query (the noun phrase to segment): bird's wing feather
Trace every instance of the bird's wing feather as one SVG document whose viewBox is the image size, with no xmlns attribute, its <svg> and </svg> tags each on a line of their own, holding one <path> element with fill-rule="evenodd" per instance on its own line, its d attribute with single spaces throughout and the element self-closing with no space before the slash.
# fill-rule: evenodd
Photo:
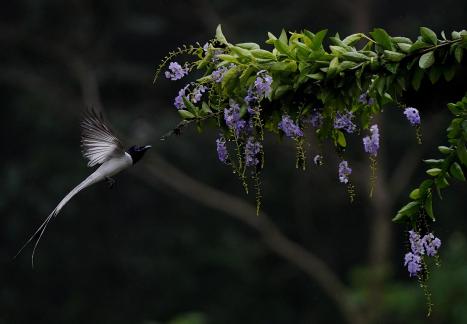
<svg viewBox="0 0 467 324">
<path fill-rule="evenodd" d="M 84 157 L 89 160 L 88 165 L 90 167 L 101 164 L 115 156 L 124 155 L 124 149 L 122 143 L 115 135 L 111 129 L 106 124 L 102 114 L 98 113 L 93 110 L 89 110 L 85 116 L 81 123 L 82 133 L 81 138 L 82 152 Z"/>
</svg>

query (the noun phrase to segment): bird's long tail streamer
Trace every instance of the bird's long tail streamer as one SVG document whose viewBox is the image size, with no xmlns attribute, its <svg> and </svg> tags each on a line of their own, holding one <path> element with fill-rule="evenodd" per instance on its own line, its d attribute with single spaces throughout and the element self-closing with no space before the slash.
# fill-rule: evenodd
<svg viewBox="0 0 467 324">
<path fill-rule="evenodd" d="M 30 237 L 21 248 L 14 257 L 14 259 L 33 241 L 36 236 L 37 238 L 32 253 L 31 258 L 31 263 L 34 268 L 34 260 L 35 252 L 42 237 L 50 221 L 53 217 L 57 216 L 63 207 L 78 193 L 82 190 L 98 181 L 97 177 L 93 174 L 87 178 L 66 195 L 52 212 L 43 222 L 39 227 Z"/>
</svg>

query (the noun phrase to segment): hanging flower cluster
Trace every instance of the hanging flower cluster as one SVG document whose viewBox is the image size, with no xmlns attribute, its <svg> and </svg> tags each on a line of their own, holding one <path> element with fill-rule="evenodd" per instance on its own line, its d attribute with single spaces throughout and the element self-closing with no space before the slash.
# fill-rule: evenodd
<svg viewBox="0 0 467 324">
<path fill-rule="evenodd" d="M 350 178 L 352 171 L 347 156 L 349 137 L 359 137 L 370 160 L 371 176 L 371 196 L 376 178 L 376 161 L 380 147 L 380 128 L 372 121 L 385 105 L 406 106 L 400 101 L 405 91 L 420 89 L 424 74 L 434 83 L 441 77 L 434 78 L 433 67 L 443 70 L 442 77 L 448 82 L 452 79 L 467 47 L 467 31 L 453 32 L 449 40 L 443 32 L 441 40 L 429 29 L 422 26 L 417 42 L 405 37 L 393 37 L 379 27 L 368 34 L 358 33 L 342 39 L 338 34 L 328 38 L 331 46 L 324 46 L 327 29 L 314 33 L 307 31 L 288 33 L 284 31 L 277 37 L 269 32 L 266 44 L 273 46 L 273 50 L 267 50 L 254 43 L 233 44 L 228 42 L 219 26 L 216 32 L 216 38 L 202 46 L 186 46 L 170 53 L 156 71 L 156 78 L 167 65 L 166 78 L 176 81 L 186 76 L 189 71 L 197 70 L 201 74 L 197 80 L 184 86 L 173 101 L 183 121 L 177 129 L 194 122 L 201 129 L 205 121 L 216 124 L 220 134 L 216 141 L 217 154 L 221 162 L 232 167 L 247 191 L 249 181 L 253 180 L 256 190 L 257 206 L 259 206 L 259 175 L 265 163 L 263 142 L 265 131 L 291 138 L 296 142 L 297 167 L 304 168 L 308 159 L 305 148 L 314 153 L 311 165 L 321 165 L 324 160 L 320 147 L 324 142 L 333 143 L 339 160 L 337 180 L 346 185 L 352 198 L 354 191 Z M 432 166 L 427 172 L 430 177 L 410 194 L 411 201 L 398 212 L 393 221 L 409 223 L 413 228 L 423 213 L 434 219 L 432 207 L 433 194 L 448 186 L 447 178 L 465 179 L 462 168 L 467 167 L 467 99 L 450 108 L 455 117 L 448 131 L 449 147 L 440 147 L 440 152 L 447 155 L 446 159 L 427 160 Z M 423 256 L 431 256 L 437 253 L 441 241 L 429 233 L 417 241 L 414 231 L 410 240 L 418 244 L 405 256 L 405 264 L 412 276 L 420 273 Z M 417 138 L 421 140 L 420 113 L 416 108 L 406 107 L 403 113 L 416 130 Z M 195 61 L 182 65 L 171 60 L 180 53 L 195 56 Z M 312 135 L 319 144 L 316 148 L 307 142 Z M 359 135 L 368 129 L 370 134 Z M 360 49 L 356 47 L 366 41 Z"/>
<path fill-rule="evenodd" d="M 411 251 L 407 253 L 404 258 L 404 265 L 406 266 L 410 276 L 416 276 L 422 271 L 423 257 L 425 255 L 431 257 L 435 256 L 437 252 L 441 245 L 441 240 L 433 235 L 431 232 L 421 237 L 420 234 L 413 230 L 409 230 L 409 239 Z"/>
</svg>

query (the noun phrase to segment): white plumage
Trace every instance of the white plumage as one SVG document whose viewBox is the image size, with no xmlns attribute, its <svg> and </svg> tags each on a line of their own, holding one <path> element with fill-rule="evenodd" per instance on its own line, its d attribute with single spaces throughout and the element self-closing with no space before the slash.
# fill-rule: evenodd
<svg viewBox="0 0 467 324">
<path fill-rule="evenodd" d="M 100 164 L 99 168 L 73 189 L 66 195 L 36 231 L 28 240 L 19 251 L 15 257 L 38 235 L 32 254 L 32 265 L 34 265 L 34 255 L 38 244 L 49 222 L 53 217 L 58 215 L 64 206 L 78 193 L 91 185 L 109 178 L 129 167 L 134 163 L 132 156 L 125 151 L 121 142 L 106 124 L 102 115 L 90 110 L 81 123 L 82 132 L 81 136 L 82 152 L 84 157 L 89 160 L 88 165 L 90 167 Z M 147 145 L 146 149 L 151 147 Z"/>
</svg>

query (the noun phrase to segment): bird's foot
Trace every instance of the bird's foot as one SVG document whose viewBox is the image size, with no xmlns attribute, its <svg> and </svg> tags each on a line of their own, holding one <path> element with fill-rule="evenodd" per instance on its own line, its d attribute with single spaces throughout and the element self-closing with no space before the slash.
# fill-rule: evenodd
<svg viewBox="0 0 467 324">
<path fill-rule="evenodd" d="M 115 180 L 114 179 L 110 177 L 106 177 L 106 181 L 110 189 L 112 189 L 115 183 Z"/>
</svg>

